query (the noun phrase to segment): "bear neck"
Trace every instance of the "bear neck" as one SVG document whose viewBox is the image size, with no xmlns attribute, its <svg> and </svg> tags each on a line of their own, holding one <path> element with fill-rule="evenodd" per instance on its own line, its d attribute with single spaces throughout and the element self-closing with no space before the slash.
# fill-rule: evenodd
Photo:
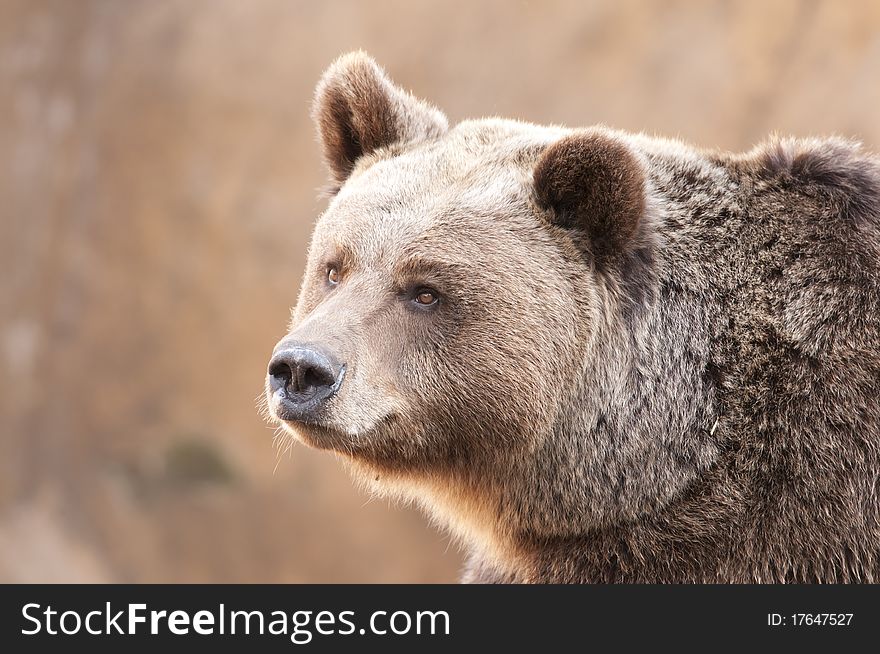
<svg viewBox="0 0 880 654">
<path fill-rule="evenodd" d="M 687 516 L 675 504 L 718 461 L 721 449 L 714 433 L 719 414 L 710 362 L 711 338 L 701 326 L 708 323 L 688 291 L 664 273 L 665 263 L 640 251 L 628 265 L 630 279 L 617 274 L 599 274 L 601 306 L 594 316 L 595 328 L 581 356 L 578 375 L 568 394 L 562 398 L 555 426 L 532 451 L 509 462 L 502 475 L 492 475 L 491 485 L 481 480 L 478 486 L 490 489 L 489 506 L 498 507 L 493 527 L 483 530 L 484 540 L 475 548 L 493 552 L 490 560 L 511 562 L 552 550 L 548 543 L 574 542 L 580 550 L 609 546 L 609 539 L 623 544 L 655 520 L 687 523 Z"/>
</svg>

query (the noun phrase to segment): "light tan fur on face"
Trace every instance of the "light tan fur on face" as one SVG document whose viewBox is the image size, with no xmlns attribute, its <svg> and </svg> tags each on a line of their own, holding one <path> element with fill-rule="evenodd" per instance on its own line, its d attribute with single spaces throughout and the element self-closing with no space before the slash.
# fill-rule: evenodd
<svg viewBox="0 0 880 654">
<path fill-rule="evenodd" d="M 558 241 L 537 216 L 528 191 L 532 167 L 542 149 L 562 132 L 553 128 L 536 134 L 535 128 L 510 121 L 467 121 L 439 139 L 416 145 L 394 156 L 375 153 L 368 164 L 359 164 L 316 226 L 300 302 L 294 312 L 290 337 L 308 342 L 319 338 L 346 353 L 350 372 L 329 413 L 329 426 L 352 437 L 344 447 L 335 440 L 332 448 L 368 461 L 373 454 L 362 450 L 375 441 L 393 442 L 412 462 L 399 461 L 410 482 L 395 482 L 396 493 L 437 507 L 432 511 L 465 540 L 478 539 L 491 549 L 501 548 L 499 502 L 475 491 L 473 480 L 452 484 L 442 476 L 417 472 L 432 455 L 432 449 L 450 447 L 448 430 L 457 429 L 456 439 L 474 438 L 477 450 L 467 457 L 498 457 L 494 438 L 506 457 L 535 447 L 550 431 L 558 405 L 562 371 L 589 323 L 577 319 L 590 313 L 595 296 L 572 275 L 549 273 L 546 260 L 574 267 L 580 255 L 563 240 Z M 409 262 L 426 261 L 429 282 L 431 262 L 447 267 L 444 281 L 452 314 L 445 333 L 431 331 L 431 318 L 402 313 L 394 289 L 407 278 L 397 274 Z M 344 250 L 344 282 L 329 295 L 321 288 L 325 257 Z M 447 337 L 457 337 L 454 367 L 445 352 Z M 517 252 L 523 237 L 535 242 L 535 253 Z M 413 336 L 402 336 L 400 319 L 414 321 Z M 372 428 L 390 417 L 395 424 L 374 434 Z M 523 388 L 523 394 L 506 398 L 505 387 Z M 523 328 L 510 334 L 506 327 L 515 321 Z M 423 349 L 434 340 L 440 353 Z M 531 335 L 543 332 L 547 337 L 536 343 Z M 473 466 L 473 461 L 458 460 L 454 466 Z M 442 414 L 431 419 L 425 408 Z M 301 426 L 288 426 L 303 437 Z"/>
</svg>

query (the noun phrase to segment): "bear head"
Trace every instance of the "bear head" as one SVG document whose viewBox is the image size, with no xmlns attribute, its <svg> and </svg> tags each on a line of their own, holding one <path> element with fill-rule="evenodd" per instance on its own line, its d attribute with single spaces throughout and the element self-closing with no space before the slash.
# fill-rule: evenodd
<svg viewBox="0 0 880 654">
<path fill-rule="evenodd" d="M 579 452 L 558 453 L 554 444 L 562 432 L 583 431 L 602 416 L 579 414 L 588 385 L 600 378 L 586 369 L 604 364 L 603 379 L 615 377 L 615 361 L 597 362 L 588 355 L 608 330 L 609 277 L 633 284 L 649 273 L 654 234 L 644 160 L 617 132 L 603 128 L 574 130 L 496 119 L 465 121 L 450 129 L 444 114 L 393 84 L 379 66 L 362 52 L 337 59 L 320 81 L 314 102 L 314 117 L 331 179 L 330 203 L 315 227 L 300 294 L 287 335 L 277 344 L 268 370 L 266 394 L 271 415 L 302 443 L 338 453 L 376 487 L 421 500 L 458 534 L 498 541 L 496 532 L 521 525 L 544 532 L 606 519 L 627 498 L 585 499 L 583 489 L 570 490 L 572 477 L 589 475 L 581 465 L 607 455 L 605 443 L 583 438 L 564 445 Z M 629 511 L 638 513 L 646 500 L 635 493 Z M 570 512 L 561 520 L 551 505 L 558 494 L 558 510 Z M 594 494 L 608 493 L 599 474 Z M 536 492 L 548 496 L 533 504 Z M 579 460 L 571 469 L 565 457 Z"/>
</svg>

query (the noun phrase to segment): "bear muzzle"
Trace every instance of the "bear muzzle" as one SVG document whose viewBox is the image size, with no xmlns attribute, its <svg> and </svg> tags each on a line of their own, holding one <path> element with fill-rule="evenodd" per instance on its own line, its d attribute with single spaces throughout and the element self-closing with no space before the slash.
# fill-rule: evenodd
<svg viewBox="0 0 880 654">
<path fill-rule="evenodd" d="M 282 341 L 276 349 L 268 366 L 267 392 L 271 411 L 280 420 L 315 424 L 319 422 L 326 403 L 341 387 L 345 374 L 346 366 L 330 353 L 312 345 L 286 342 Z"/>
</svg>

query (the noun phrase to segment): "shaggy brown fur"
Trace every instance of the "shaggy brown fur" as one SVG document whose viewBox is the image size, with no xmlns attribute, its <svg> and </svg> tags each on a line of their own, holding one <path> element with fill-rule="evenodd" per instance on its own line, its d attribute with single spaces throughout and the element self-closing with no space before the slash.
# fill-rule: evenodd
<svg viewBox="0 0 880 654">
<path fill-rule="evenodd" d="M 774 139 L 743 155 L 706 152 L 675 142 L 600 128 L 574 130 L 493 119 L 466 121 L 449 130 L 441 113 L 395 87 L 373 61 L 359 52 L 336 61 L 318 87 L 314 113 L 337 192 L 316 227 L 299 301 L 279 351 L 316 347 L 344 364 L 344 382 L 307 418 L 282 423 L 300 440 L 340 454 L 372 488 L 418 502 L 470 550 L 467 582 L 880 582 L 880 161 L 846 140 Z M 276 416 L 285 391 L 269 387 L 269 406 Z"/>
</svg>

